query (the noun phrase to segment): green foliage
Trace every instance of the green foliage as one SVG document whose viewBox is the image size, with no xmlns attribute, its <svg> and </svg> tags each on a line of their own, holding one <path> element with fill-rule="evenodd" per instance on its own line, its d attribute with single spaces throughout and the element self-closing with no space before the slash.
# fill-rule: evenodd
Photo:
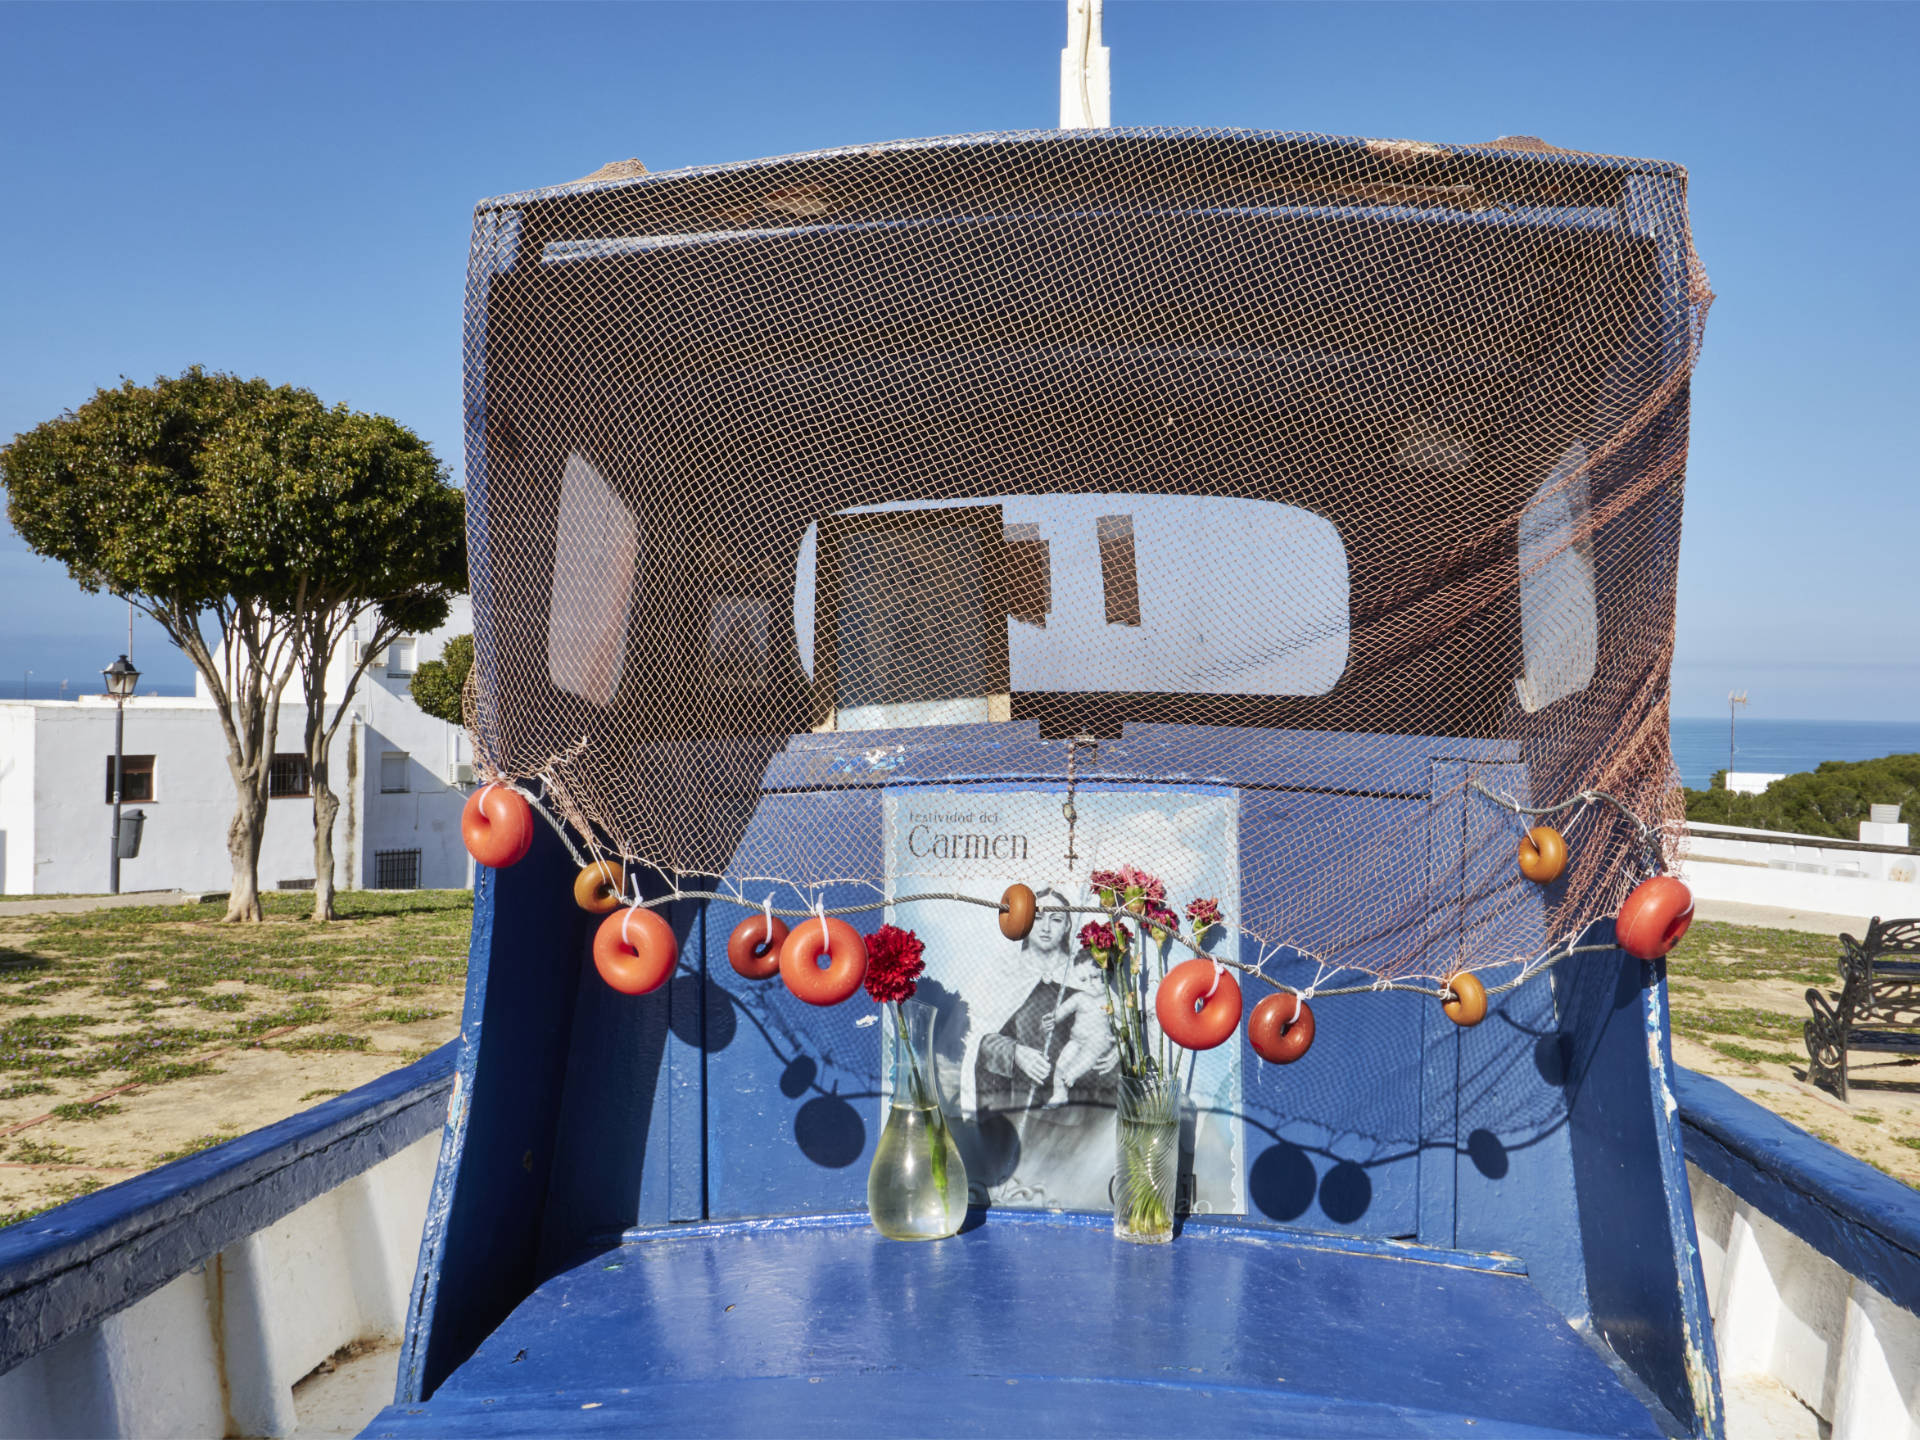
<svg viewBox="0 0 1920 1440">
<path fill-rule="evenodd" d="M 24 1164 L 77 1164 L 80 1159 L 77 1153 L 65 1146 L 26 1139 L 15 1143 L 10 1157 L 14 1162 Z"/>
<path fill-rule="evenodd" d="M 229 549 L 229 533 L 247 550 L 246 527 L 230 524 L 228 513 L 240 499 L 222 479 L 215 453 L 226 430 L 257 412 L 273 393 L 264 381 L 208 374 L 197 368 L 147 387 L 124 381 L 118 390 L 101 390 L 86 404 L 20 435 L 0 453 L 0 477 L 8 491 L 8 517 L 33 550 L 64 562 L 82 588 L 165 597 L 188 611 L 199 611 L 229 592 L 237 578 L 249 590 L 247 560 Z"/>
<path fill-rule="evenodd" d="M 184 1142 L 180 1148 L 161 1153 L 152 1161 L 156 1165 L 166 1163 L 200 1153 L 236 1138 L 236 1131 L 228 1130 L 223 1133 L 203 1135 Z"/>
<path fill-rule="evenodd" d="M 439 1018 L 444 1012 L 436 1009 L 417 1007 L 400 1007 L 372 1011 L 370 1018 L 402 1025 L 416 1024 Z"/>
<path fill-rule="evenodd" d="M 441 658 L 420 664 L 410 684 L 411 697 L 425 713 L 457 725 L 464 723 L 462 695 L 474 658 L 474 643 L 470 634 L 451 637 L 445 644 Z"/>
<path fill-rule="evenodd" d="M 138 1084 L 157 1085 L 176 1080 L 223 1074 L 223 1070 L 206 1061 L 186 1062 L 157 1062 L 138 1066 L 130 1071 L 129 1079 Z"/>
<path fill-rule="evenodd" d="M 4 1228 L 44 1214 L 58 1205 L 103 1188 L 104 1182 L 95 1177 L 85 1177 L 72 1181 L 59 1183 L 49 1188 L 49 1192 L 54 1198 L 47 1204 L 22 1208 L 0 1214 L 0 1228 Z"/>
<path fill-rule="evenodd" d="M 1781 1052 L 1762 1051 L 1736 1042 L 1714 1042 L 1712 1048 L 1729 1058 L 1749 1064 L 1775 1063 L 1805 1067 L 1808 1063 L 1807 1056 Z"/>
<path fill-rule="evenodd" d="M 17 437 L 0 452 L 9 518 L 33 551 L 63 562 L 82 588 L 125 596 L 151 614 L 200 671 L 216 704 L 238 790 L 228 919 L 262 919 L 256 872 L 281 695 L 297 664 L 309 712 L 307 747 L 317 786 L 325 784 L 325 666 L 356 619 L 373 612 L 377 641 L 443 624 L 450 598 L 465 586 L 464 498 L 422 439 L 388 417 L 325 406 L 311 391 L 192 368 L 145 386 L 128 381 Z"/>
<path fill-rule="evenodd" d="M 1824 762 L 1815 771 L 1792 774 L 1772 783 L 1761 796 L 1735 794 L 1725 789 L 1725 771 L 1715 773 L 1709 790 L 1685 790 L 1688 820 L 1857 840 L 1859 822 L 1869 819 L 1871 804 L 1901 805 L 1903 821 L 1920 824 L 1920 753 L 1856 762 Z"/>
<path fill-rule="evenodd" d="M 364 1051 L 369 1048 L 370 1038 L 364 1035 L 340 1032 L 300 1035 L 276 1047 L 286 1051 Z"/>
<path fill-rule="evenodd" d="M 8 491 L 8 517 L 34 551 L 65 563 L 78 584 L 159 604 L 179 618 L 221 604 L 253 604 L 287 616 L 364 592 L 393 607 L 406 628 L 429 628 L 444 618 L 446 597 L 464 585 L 464 502 L 423 440 L 392 419 L 323 405 L 311 391 L 192 368 L 144 387 L 130 381 L 20 435 L 0 452 L 0 481 Z"/>
<path fill-rule="evenodd" d="M 55 1106 L 50 1113 L 59 1119 L 77 1122 L 95 1121 L 120 1112 L 123 1107 L 114 1101 L 102 1101 L 91 1104 L 72 1102 Z"/>
</svg>

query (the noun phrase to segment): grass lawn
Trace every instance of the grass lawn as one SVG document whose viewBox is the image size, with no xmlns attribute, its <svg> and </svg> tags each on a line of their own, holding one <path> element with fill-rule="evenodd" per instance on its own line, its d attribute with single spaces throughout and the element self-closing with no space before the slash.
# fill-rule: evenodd
<svg viewBox="0 0 1920 1440">
<path fill-rule="evenodd" d="M 1803 1039 L 1808 987 L 1837 994 L 1839 941 L 1831 936 L 1697 921 L 1668 961 L 1674 1051 L 1677 1062 L 1720 1079 L 1822 1139 L 1861 1158 L 1910 1185 L 1920 1186 L 1920 1060 L 1879 1054 L 1858 1054 L 1849 1068 L 1850 1104 L 1808 1084 L 1808 1058 Z"/>
<path fill-rule="evenodd" d="M 338 923 L 318 926 L 307 920 L 310 895 L 265 895 L 268 920 L 257 926 L 224 926 L 220 907 L 142 906 L 66 915 L 0 916 L 0 1225 L 13 1223 L 59 1202 L 266 1124 L 421 1057 L 458 1032 L 472 905 L 466 891 L 342 892 Z"/>
</svg>

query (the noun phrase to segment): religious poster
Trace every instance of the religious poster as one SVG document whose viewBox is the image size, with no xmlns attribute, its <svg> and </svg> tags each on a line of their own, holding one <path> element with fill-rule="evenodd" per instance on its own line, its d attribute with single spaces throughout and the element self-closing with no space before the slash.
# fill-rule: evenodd
<svg viewBox="0 0 1920 1440">
<path fill-rule="evenodd" d="M 885 802 L 888 922 L 915 931 L 926 945 L 918 998 L 934 1005 L 937 1081 L 967 1168 L 974 1203 L 1059 1210 L 1109 1209 L 1115 1163 L 1114 1110 L 1120 1056 L 1106 1019 L 1106 980 L 1078 933 L 1096 915 L 1066 915 L 1048 907 L 1096 903 L 1088 880 L 1093 871 L 1140 863 L 1165 883 L 1168 903 L 1179 914 L 1192 899 L 1216 899 L 1227 917 L 1237 914 L 1237 807 L 1230 791 L 1082 787 L 1076 789 L 1070 824 L 1062 790 L 951 787 L 890 790 Z M 1240 1044 L 1197 1053 L 1176 1050 L 1191 1103 L 1184 1127 L 1180 1209 L 1189 1213 L 1244 1214 Z M 1001 934 L 995 909 L 909 898 L 916 894 L 957 892 L 995 902 L 1016 881 L 1034 888 L 1040 909 L 1028 938 L 1011 942 Z M 1192 953 L 1175 945 L 1168 957 L 1175 964 Z"/>
</svg>

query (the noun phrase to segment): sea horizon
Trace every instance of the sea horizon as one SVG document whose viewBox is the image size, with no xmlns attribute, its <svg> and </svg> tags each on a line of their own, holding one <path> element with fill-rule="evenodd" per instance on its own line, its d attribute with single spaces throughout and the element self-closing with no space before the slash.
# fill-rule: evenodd
<svg viewBox="0 0 1920 1440">
<path fill-rule="evenodd" d="M 1733 765 L 1729 765 L 1729 720 L 1725 713 L 1715 717 L 1672 716 L 1669 724 L 1672 752 L 1685 786 L 1705 789 L 1715 771 L 1731 768 L 1736 771 L 1787 774 L 1809 771 L 1826 761 L 1862 761 L 1894 754 L 1920 753 L 1920 722 L 1814 720 L 1739 717 L 1734 736 L 1737 747 Z"/>
</svg>

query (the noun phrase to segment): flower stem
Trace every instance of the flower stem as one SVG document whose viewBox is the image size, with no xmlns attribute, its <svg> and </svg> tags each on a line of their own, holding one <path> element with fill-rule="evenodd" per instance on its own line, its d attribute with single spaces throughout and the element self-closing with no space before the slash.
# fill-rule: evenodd
<svg viewBox="0 0 1920 1440">
<path fill-rule="evenodd" d="M 903 1048 L 914 1107 L 927 1112 L 931 1123 L 931 1168 L 935 1186 L 944 1203 L 947 1197 L 948 1173 L 946 1152 L 947 1138 L 943 1111 L 930 1077 L 922 1077 L 915 1051 L 910 1041 L 902 1009 L 897 1000 L 888 1005 L 894 1017 L 897 1043 Z"/>
</svg>

